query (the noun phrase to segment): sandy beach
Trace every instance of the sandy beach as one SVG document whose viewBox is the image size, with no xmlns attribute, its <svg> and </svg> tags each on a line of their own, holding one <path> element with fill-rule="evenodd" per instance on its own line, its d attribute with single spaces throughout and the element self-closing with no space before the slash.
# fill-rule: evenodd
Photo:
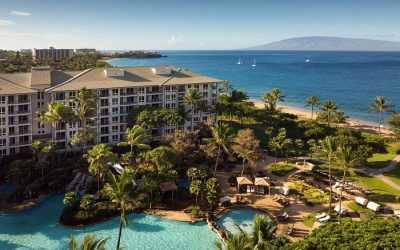
<svg viewBox="0 0 400 250">
<path fill-rule="evenodd" d="M 348 124 L 340 124 L 339 127 L 347 127 L 359 130 L 365 132 L 376 134 L 380 134 L 377 126 L 375 126 L 371 125 L 366 122 L 361 121 L 350 118 L 348 120 Z M 284 106 L 278 105 L 278 108 L 281 112 L 288 113 L 296 115 L 301 119 L 311 119 L 311 110 L 309 111 L 293 107 Z M 254 102 L 256 107 L 262 109 L 264 108 L 264 104 L 262 101 L 256 100 L 252 100 L 250 101 Z M 381 128 L 381 134 L 387 136 L 389 136 L 393 134 L 389 129 L 385 128 Z M 316 113 L 314 113 L 314 118 L 316 117 Z"/>
</svg>

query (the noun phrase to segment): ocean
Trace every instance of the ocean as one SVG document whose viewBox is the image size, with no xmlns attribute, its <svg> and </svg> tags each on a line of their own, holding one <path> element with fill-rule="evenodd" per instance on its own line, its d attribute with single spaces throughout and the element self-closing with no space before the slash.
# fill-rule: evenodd
<svg viewBox="0 0 400 250">
<path fill-rule="evenodd" d="M 285 103 L 279 103 L 285 106 L 309 110 L 305 107 L 305 101 L 308 96 L 315 95 L 319 97 L 321 101 L 329 99 L 334 100 L 347 116 L 360 121 L 376 124 L 378 120 L 378 113 L 369 113 L 369 103 L 373 102 L 374 98 L 379 95 L 384 96 L 390 103 L 395 105 L 394 109 L 400 112 L 400 52 L 354 52 L 288 51 L 160 51 L 165 57 L 149 59 L 117 59 L 109 62 L 115 66 L 137 66 L 172 65 L 224 80 L 229 80 L 235 89 L 244 90 L 252 100 L 261 100 L 264 93 L 273 88 L 279 88 L 283 91 L 285 98 Z M 236 64 L 241 57 L 242 65 Z M 251 66 L 256 61 L 256 67 Z"/>
</svg>

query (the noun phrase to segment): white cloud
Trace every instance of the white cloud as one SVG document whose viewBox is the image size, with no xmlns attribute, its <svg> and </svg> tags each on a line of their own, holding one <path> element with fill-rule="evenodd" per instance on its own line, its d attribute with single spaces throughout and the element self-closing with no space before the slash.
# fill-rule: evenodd
<svg viewBox="0 0 400 250">
<path fill-rule="evenodd" d="M 9 20 L 0 19 L 0 26 L 5 26 L 14 24 L 14 22 Z"/>
<path fill-rule="evenodd" d="M 31 13 L 22 11 L 10 11 L 9 13 L 10 15 L 19 16 L 31 16 Z"/>
<path fill-rule="evenodd" d="M 84 33 L 85 31 L 85 30 L 73 28 L 73 29 L 70 30 L 73 32 L 80 33 Z"/>
<path fill-rule="evenodd" d="M 177 36 L 173 35 L 165 42 L 169 45 L 173 45 L 180 44 L 183 42 L 183 37 L 181 36 Z"/>
</svg>

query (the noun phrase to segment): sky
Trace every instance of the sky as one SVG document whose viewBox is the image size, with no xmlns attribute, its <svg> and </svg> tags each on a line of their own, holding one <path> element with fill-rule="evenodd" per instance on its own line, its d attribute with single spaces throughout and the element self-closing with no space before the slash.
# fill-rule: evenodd
<svg viewBox="0 0 400 250">
<path fill-rule="evenodd" d="M 294 37 L 309 36 L 333 36 L 396 41 L 400 42 L 400 0 L 229 0 L 78 0 L 0 0 L 0 49 L 44 48 L 51 46 L 58 48 L 93 48 L 105 50 L 112 49 L 181 50 L 238 49 Z"/>
</svg>

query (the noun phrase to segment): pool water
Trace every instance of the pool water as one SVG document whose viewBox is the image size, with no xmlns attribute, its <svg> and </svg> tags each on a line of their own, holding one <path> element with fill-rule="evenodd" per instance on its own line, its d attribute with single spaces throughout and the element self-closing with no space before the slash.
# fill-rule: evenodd
<svg viewBox="0 0 400 250">
<path fill-rule="evenodd" d="M 222 229 L 230 231 L 230 233 L 235 234 L 239 233 L 240 231 L 237 227 L 236 225 L 240 226 L 241 229 L 250 234 L 252 233 L 253 221 L 254 216 L 261 213 L 257 211 L 249 209 L 240 209 L 238 210 L 234 210 L 224 213 L 217 221 L 217 225 Z"/>
<path fill-rule="evenodd" d="M 6 183 L 1 184 L 0 187 L 0 193 L 10 193 L 14 190 L 15 186 L 14 184 L 6 182 Z"/>
<path fill-rule="evenodd" d="M 57 195 L 46 199 L 37 206 L 27 211 L 19 213 L 0 213 L 0 250 L 13 249 L 67 249 L 69 237 L 73 235 L 79 240 L 83 239 L 84 235 L 91 233 L 95 233 L 97 237 L 106 237 L 110 238 L 106 245 L 107 249 L 114 249 L 117 240 L 119 217 L 94 226 L 79 230 L 67 229 L 57 224 L 59 214 L 64 206 L 62 202 L 63 196 Z M 219 239 L 217 235 L 209 229 L 206 223 L 199 223 L 192 225 L 185 222 L 180 222 L 168 220 L 156 216 L 141 214 L 132 214 L 128 215 L 130 226 L 123 228 L 121 245 L 126 249 L 213 249 L 213 242 Z"/>
</svg>

